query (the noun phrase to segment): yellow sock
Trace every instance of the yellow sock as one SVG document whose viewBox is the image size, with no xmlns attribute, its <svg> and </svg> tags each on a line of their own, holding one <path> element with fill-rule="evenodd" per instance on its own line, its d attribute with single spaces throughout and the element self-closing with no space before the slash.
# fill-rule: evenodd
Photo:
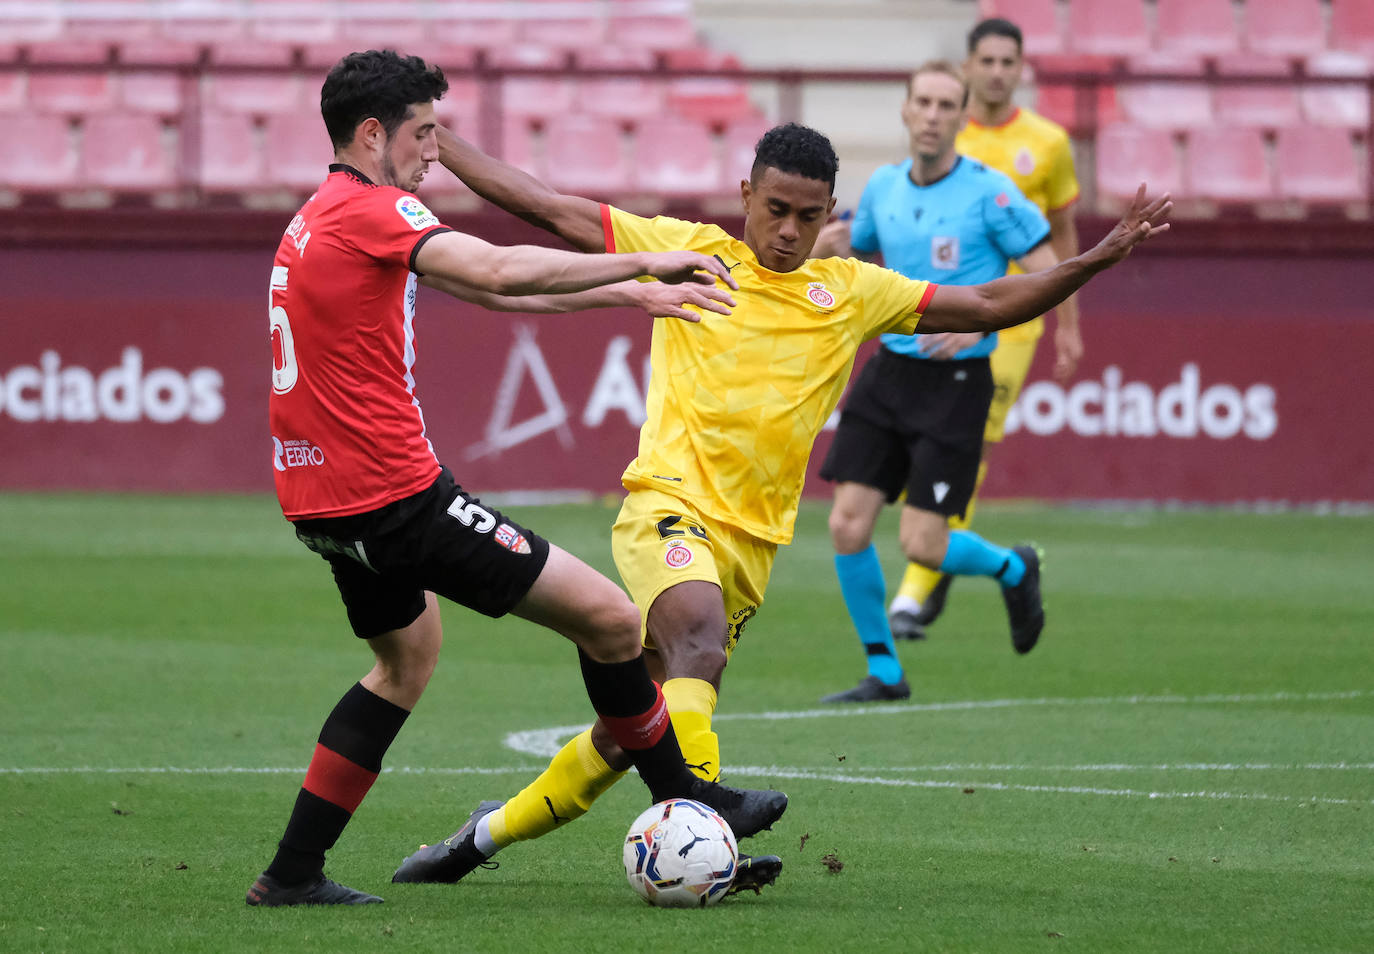
<svg viewBox="0 0 1374 954">
<path fill-rule="evenodd" d="M 568 742 L 553 758 L 543 773 L 488 818 L 493 841 L 501 848 L 517 841 L 529 840 L 548 833 L 585 813 L 596 799 L 625 774 L 612 769 L 593 746 L 590 727 Z"/>
<path fill-rule="evenodd" d="M 687 766 L 697 776 L 710 781 L 718 780 L 720 773 L 719 737 L 711 730 L 712 716 L 717 703 L 717 693 L 708 681 L 692 678 L 675 678 L 665 681 L 662 689 L 670 714 L 672 723 Z"/>
<path fill-rule="evenodd" d="M 916 563 L 909 563 L 898 590 L 898 595 L 910 598 L 922 604 L 934 589 L 942 575 L 938 570 L 933 570 Z M 974 493 L 963 515 L 952 516 L 948 518 L 948 527 L 954 530 L 967 529 L 972 523 L 978 494 L 987 472 L 986 460 L 980 462 Z"/>
</svg>

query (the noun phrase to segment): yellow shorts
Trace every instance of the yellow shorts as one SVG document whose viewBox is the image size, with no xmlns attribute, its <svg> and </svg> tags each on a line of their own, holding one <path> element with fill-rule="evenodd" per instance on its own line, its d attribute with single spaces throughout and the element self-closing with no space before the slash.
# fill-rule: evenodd
<svg viewBox="0 0 1374 954">
<path fill-rule="evenodd" d="M 654 600 L 669 587 L 688 581 L 706 581 L 720 586 L 728 625 L 727 656 L 731 655 L 746 623 L 761 605 L 778 546 L 697 512 L 693 506 L 674 496 L 650 489 L 634 489 L 626 497 L 612 531 L 613 556 L 624 585 L 640 611 L 643 627 Z M 645 630 L 643 643 L 652 648 L 652 641 Z"/>
<path fill-rule="evenodd" d="M 994 385 L 994 391 L 985 426 L 984 443 L 996 443 L 1003 439 L 1006 419 L 1011 408 L 1019 396 L 1030 368 L 1038 342 L 1038 337 L 1005 339 L 1007 331 L 999 332 L 999 343 L 989 358 Z"/>
</svg>

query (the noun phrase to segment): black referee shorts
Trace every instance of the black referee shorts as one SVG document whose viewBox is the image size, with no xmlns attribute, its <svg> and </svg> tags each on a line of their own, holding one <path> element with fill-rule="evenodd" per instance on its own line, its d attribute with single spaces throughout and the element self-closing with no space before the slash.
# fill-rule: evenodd
<svg viewBox="0 0 1374 954">
<path fill-rule="evenodd" d="M 890 504 L 905 490 L 907 505 L 949 516 L 963 514 L 976 486 L 985 423 L 993 393 L 992 376 L 987 358 L 948 361 L 908 357 L 881 347 L 862 369 L 848 395 L 836 434 L 819 473 L 825 479 L 836 482 L 855 482 L 881 490 Z"/>
<path fill-rule="evenodd" d="M 446 466 L 429 489 L 362 515 L 295 521 L 296 535 L 304 544 L 329 562 L 355 635 L 365 640 L 411 624 L 423 613 L 425 589 L 493 618 L 506 614 L 524 597 L 541 573 L 549 554 L 549 542 L 464 492 Z"/>
</svg>

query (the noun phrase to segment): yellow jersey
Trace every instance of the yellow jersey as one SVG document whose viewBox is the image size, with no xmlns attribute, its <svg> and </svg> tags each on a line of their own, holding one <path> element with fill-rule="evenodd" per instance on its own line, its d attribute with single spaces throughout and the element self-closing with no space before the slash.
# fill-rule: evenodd
<svg viewBox="0 0 1374 954">
<path fill-rule="evenodd" d="M 840 401 L 860 344 L 884 332 L 912 333 L 937 286 L 855 259 L 810 259 L 793 272 L 777 273 L 762 266 L 748 245 L 716 226 L 660 216 L 650 219 L 602 206 L 608 252 L 690 250 L 719 257 L 738 283 L 733 313 L 727 317 L 706 310 L 698 324 L 665 317 L 654 322 L 651 347 L 651 374 L 637 455 L 621 477 L 625 489 L 654 488 L 689 502 L 702 512 L 766 541 L 781 544 L 790 542 L 812 444 Z"/>
<path fill-rule="evenodd" d="M 955 151 L 976 159 L 1010 177 L 1024 195 L 1046 213 L 1066 207 L 1078 198 L 1079 190 L 1068 133 L 1062 126 L 1027 109 L 1018 108 L 1006 122 L 995 126 L 987 126 L 970 119 L 956 139 Z M 1043 330 L 1043 317 L 1000 332 L 1002 341 L 1038 339 Z M 1007 274 L 1017 274 L 1021 269 L 1012 262 Z"/>
</svg>

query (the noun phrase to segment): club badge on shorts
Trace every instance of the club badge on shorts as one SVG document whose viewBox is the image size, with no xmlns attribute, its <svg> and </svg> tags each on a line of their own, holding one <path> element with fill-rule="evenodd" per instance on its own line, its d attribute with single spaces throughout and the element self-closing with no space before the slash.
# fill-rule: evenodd
<svg viewBox="0 0 1374 954">
<path fill-rule="evenodd" d="M 496 542 L 507 549 L 518 554 L 528 554 L 533 551 L 527 539 L 513 527 L 506 523 L 502 523 L 497 528 L 494 535 Z"/>
<path fill-rule="evenodd" d="M 681 541 L 674 541 L 667 546 L 664 553 L 665 564 L 672 569 L 681 569 L 690 565 L 694 559 L 694 554 L 691 548 Z"/>
</svg>

